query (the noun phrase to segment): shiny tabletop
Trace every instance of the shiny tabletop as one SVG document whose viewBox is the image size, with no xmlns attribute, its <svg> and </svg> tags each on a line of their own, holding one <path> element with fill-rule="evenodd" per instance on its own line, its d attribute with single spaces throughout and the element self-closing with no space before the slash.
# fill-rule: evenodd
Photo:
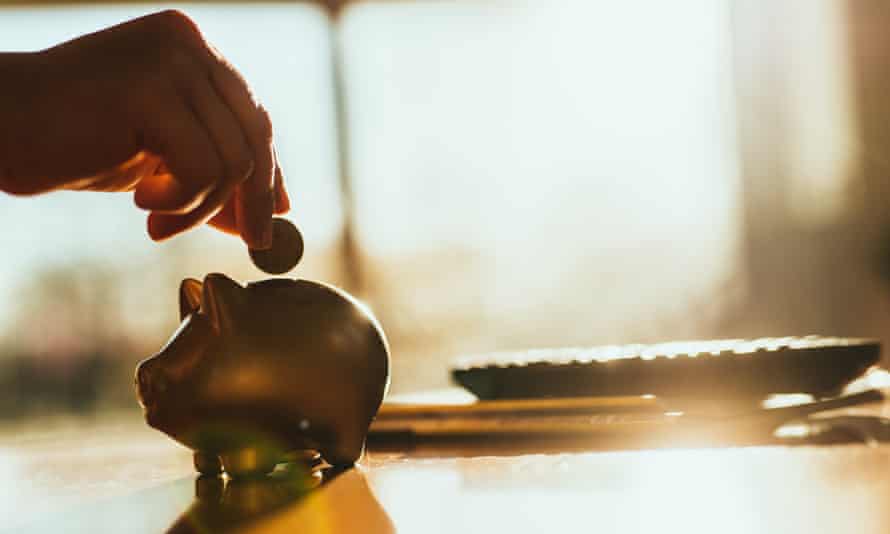
<svg viewBox="0 0 890 534">
<path fill-rule="evenodd" d="M 251 532 L 366 533 L 509 532 L 675 532 L 890 533 L 890 444 L 848 444 L 825 446 L 762 446 L 628 450 L 585 450 L 577 445 L 561 450 L 559 446 L 536 447 L 518 442 L 501 444 L 498 448 L 476 446 L 472 443 L 433 448 L 407 446 L 368 451 L 358 467 L 329 475 L 316 488 L 275 479 L 229 484 L 195 477 L 190 452 L 145 426 L 138 417 L 126 415 L 114 420 L 60 420 L 27 425 L 0 434 L 0 532 Z M 890 410 L 886 403 L 877 408 L 886 415 Z"/>
</svg>

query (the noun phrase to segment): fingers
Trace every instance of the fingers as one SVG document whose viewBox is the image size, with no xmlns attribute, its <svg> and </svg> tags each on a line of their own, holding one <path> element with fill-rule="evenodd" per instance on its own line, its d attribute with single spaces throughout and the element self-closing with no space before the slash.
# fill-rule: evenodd
<svg viewBox="0 0 890 534">
<path fill-rule="evenodd" d="M 149 235 L 156 240 L 162 240 L 201 224 L 219 216 L 219 212 L 223 212 L 219 220 L 225 222 L 213 225 L 227 231 L 237 233 L 232 195 L 237 186 L 251 174 L 253 167 L 252 153 L 242 132 L 240 124 L 207 80 L 202 83 L 193 84 L 188 88 L 189 99 L 196 114 L 212 140 L 216 149 L 222 160 L 224 170 L 223 175 L 218 177 L 216 188 L 191 212 L 183 214 L 164 214 L 157 211 L 149 217 Z"/>
<path fill-rule="evenodd" d="M 170 175 L 160 175 L 143 180 L 137 188 L 136 202 L 139 206 L 151 210 L 148 226 L 151 239 L 162 240 L 213 219 L 212 225 L 225 231 L 236 231 L 251 249 L 268 248 L 271 244 L 271 219 L 274 212 L 283 213 L 289 209 L 289 201 L 273 149 L 271 123 L 267 112 L 254 101 L 246 84 L 233 68 L 215 56 L 210 77 L 212 84 L 188 85 L 187 92 L 192 114 L 205 132 L 209 147 L 202 142 L 192 144 L 194 153 L 203 154 L 200 161 L 185 161 L 176 155 L 186 153 L 184 149 L 171 150 L 169 143 L 159 143 L 171 171 Z M 189 124 L 177 130 L 195 132 Z M 214 169 L 217 173 L 210 179 L 203 178 Z M 213 162 L 212 153 L 219 158 Z M 224 212 L 216 218 L 226 205 Z"/>
<path fill-rule="evenodd" d="M 159 174 L 142 180 L 137 186 L 134 199 L 138 207 L 155 212 L 178 214 L 190 213 L 205 200 L 224 173 L 223 166 L 215 144 L 197 116 L 181 97 L 173 96 L 163 99 L 165 107 L 154 114 L 153 119 L 147 126 L 144 141 L 147 149 L 162 156 L 165 164 L 170 169 L 170 174 Z"/>
<path fill-rule="evenodd" d="M 88 189 L 92 191 L 109 192 L 125 192 L 133 190 L 139 182 L 146 178 L 154 175 L 159 164 L 158 160 L 153 158 L 144 161 L 140 164 L 120 171 L 117 175 L 91 184 Z"/>
<path fill-rule="evenodd" d="M 19 160 L 0 162 L 0 186 L 18 194 L 30 194 L 61 188 L 107 191 L 134 190 L 134 203 L 151 212 L 147 226 L 153 239 L 163 239 L 214 218 L 213 226 L 237 232 L 251 248 L 265 248 L 271 243 L 271 220 L 273 213 L 286 211 L 290 203 L 273 154 L 271 123 L 267 112 L 256 102 L 242 76 L 207 43 L 196 24 L 180 11 L 164 11 L 76 39 L 39 54 L 32 78 L 30 68 L 21 71 L 22 78 L 42 84 L 31 88 L 39 97 L 25 99 L 40 120 L 32 121 L 39 133 L 20 137 L 36 139 L 34 149 L 23 150 Z M 23 167 L 35 178 L 20 186 L 6 176 Z"/>
<path fill-rule="evenodd" d="M 178 99 L 154 88 L 147 99 L 157 103 L 143 136 L 145 148 L 160 155 L 170 172 L 158 171 L 141 179 L 136 186 L 135 203 L 151 212 L 148 221 L 149 235 L 156 240 L 161 240 L 206 222 L 224 231 L 238 233 L 251 249 L 262 249 L 271 246 L 273 213 L 284 213 L 290 208 L 290 203 L 274 153 L 272 127 L 268 113 L 254 98 L 247 84 L 238 71 L 207 43 L 197 26 L 187 16 L 175 11 L 168 11 L 143 21 L 149 30 L 162 37 L 160 65 L 163 80 Z"/>
<path fill-rule="evenodd" d="M 197 208 L 185 214 L 176 214 L 153 212 L 148 217 L 148 234 L 154 241 L 161 241 L 207 222 L 220 212 L 227 199 L 233 195 L 236 184 L 232 182 L 226 182 L 219 188 L 211 192 L 205 201 Z"/>
<path fill-rule="evenodd" d="M 290 204 L 289 199 L 280 170 L 276 170 L 275 191 L 274 214 L 279 215 L 288 213 L 290 210 Z"/>
<path fill-rule="evenodd" d="M 244 181 L 252 174 L 254 166 L 253 154 L 237 119 L 208 80 L 201 79 L 198 83 L 189 84 L 188 93 L 189 100 L 196 114 L 209 134 L 222 160 L 224 168 L 224 175 L 218 178 L 226 181 L 239 183 Z"/>
<path fill-rule="evenodd" d="M 122 192 L 132 190 L 141 180 L 153 176 L 161 164 L 160 158 L 145 151 L 140 151 L 127 161 L 110 170 L 93 177 L 80 184 L 74 184 L 66 189 L 86 190 L 98 192 Z"/>
<path fill-rule="evenodd" d="M 273 147 L 273 151 L 275 158 L 275 168 L 274 191 L 275 198 L 274 207 L 274 213 L 279 215 L 287 213 L 290 209 L 290 202 L 288 193 L 287 193 L 282 171 L 279 162 L 277 151 Z"/>
<path fill-rule="evenodd" d="M 209 225 L 225 233 L 236 235 L 240 235 L 237 227 L 237 223 L 235 217 L 235 199 L 233 195 L 220 212 L 208 221 Z"/>
<path fill-rule="evenodd" d="M 225 233 L 236 235 L 240 235 L 239 232 L 235 215 L 235 209 L 236 199 L 233 195 L 225 205 L 220 212 L 208 221 L 209 225 Z M 283 214 L 288 212 L 290 208 L 289 199 L 285 187 L 282 173 L 277 164 L 277 152 L 276 155 L 275 192 L 275 197 L 274 214 Z"/>
<path fill-rule="evenodd" d="M 275 200 L 274 184 L 275 160 L 272 145 L 272 128 L 269 116 L 265 109 L 255 101 L 246 83 L 233 67 L 216 54 L 210 52 L 211 66 L 211 78 L 217 90 L 239 122 L 253 153 L 254 170 L 249 178 L 237 188 L 236 196 L 235 215 L 239 233 L 251 249 L 264 249 L 271 246 L 272 232 L 271 218 L 273 213 Z"/>
<path fill-rule="evenodd" d="M 234 195 L 225 205 L 220 212 L 208 221 L 209 225 L 225 233 L 236 235 L 240 235 L 236 219 L 235 212 L 237 199 Z M 276 166 L 275 181 L 275 198 L 274 213 L 280 215 L 288 212 L 290 208 L 289 199 L 285 187 L 282 173 L 279 167 Z"/>
<path fill-rule="evenodd" d="M 256 167 L 254 172 L 236 191 L 235 215 L 239 230 L 244 240 L 251 249 L 268 249 L 272 243 L 272 231 L 271 220 L 274 209 L 274 166 L 271 145 L 266 145 L 262 151 L 260 162 Z"/>
<path fill-rule="evenodd" d="M 189 229 L 202 223 L 207 213 L 211 213 L 209 206 L 203 208 L 202 216 L 163 215 L 159 214 L 150 216 L 149 227 L 149 234 L 156 240 L 162 240 Z M 236 206 L 238 202 L 238 194 L 230 194 L 222 208 L 214 215 L 207 220 L 207 224 L 225 233 L 233 235 L 241 235 L 236 218 Z M 285 187 L 282 172 L 276 167 L 275 179 L 274 214 L 283 214 L 288 212 L 290 208 L 290 202 Z M 216 199 L 208 198 L 204 203 L 213 204 Z"/>
<path fill-rule="evenodd" d="M 150 237 L 155 240 L 162 240 L 206 222 L 222 209 L 238 185 L 251 174 L 254 165 L 251 151 L 238 121 L 207 79 L 198 79 L 183 89 L 186 94 L 192 120 L 178 130 L 196 135 L 199 128 L 205 133 L 198 143 L 192 142 L 193 150 L 199 150 L 189 160 L 180 145 L 174 150 L 168 149 L 164 155 L 171 174 L 160 174 L 143 180 L 136 189 L 136 204 L 152 211 L 148 225 Z"/>
</svg>

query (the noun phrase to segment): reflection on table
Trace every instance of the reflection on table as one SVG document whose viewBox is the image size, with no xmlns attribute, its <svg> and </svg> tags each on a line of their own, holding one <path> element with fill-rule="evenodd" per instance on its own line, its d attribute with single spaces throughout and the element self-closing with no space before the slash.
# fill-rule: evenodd
<svg viewBox="0 0 890 534">
<path fill-rule="evenodd" d="M 557 444 L 503 443 L 496 450 L 468 442 L 435 448 L 370 450 L 358 468 L 323 475 L 282 473 L 260 480 L 235 481 L 196 479 L 189 451 L 143 426 L 137 417 L 117 422 L 97 421 L 64 428 L 22 429 L 14 436 L 0 435 L 0 532 L 147 532 L 322 532 L 406 533 L 495 532 L 773 532 L 790 533 L 849 532 L 883 534 L 890 530 L 890 445 L 854 443 L 823 446 L 758 446 L 596 451 L 579 443 L 561 449 Z M 842 416 L 890 415 L 890 405 L 877 403 Z"/>
</svg>

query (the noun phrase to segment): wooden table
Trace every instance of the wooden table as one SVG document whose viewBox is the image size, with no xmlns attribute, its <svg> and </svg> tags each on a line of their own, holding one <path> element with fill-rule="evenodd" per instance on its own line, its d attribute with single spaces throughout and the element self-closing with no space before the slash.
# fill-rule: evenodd
<svg viewBox="0 0 890 534">
<path fill-rule="evenodd" d="M 223 487 L 195 479 L 189 452 L 144 425 L 136 414 L 109 421 L 51 423 L 0 435 L 0 532 L 253 532 L 356 533 L 584 532 L 831 533 L 884 534 L 890 532 L 890 444 L 867 445 L 736 447 L 664 450 L 559 452 L 558 447 L 539 449 L 518 443 L 477 454 L 469 443 L 450 451 L 442 448 L 404 452 L 369 452 L 361 466 L 333 477 L 315 490 L 301 491 L 277 480 Z M 885 414 L 890 413 L 890 404 L 876 407 Z"/>
</svg>

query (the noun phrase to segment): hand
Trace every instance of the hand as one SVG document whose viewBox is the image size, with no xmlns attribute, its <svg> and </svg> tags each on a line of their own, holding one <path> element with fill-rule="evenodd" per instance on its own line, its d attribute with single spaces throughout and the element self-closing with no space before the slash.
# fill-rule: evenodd
<svg viewBox="0 0 890 534">
<path fill-rule="evenodd" d="M 134 191 L 135 205 L 149 211 L 148 232 L 153 240 L 162 240 L 206 222 L 228 233 L 240 234 L 250 248 L 267 248 L 271 243 L 271 215 L 289 210 L 289 201 L 274 148 L 270 118 L 234 67 L 206 42 L 197 26 L 179 11 L 164 11 L 75 39 L 45 51 L 28 54 L 0 54 L 0 124 L 0 189 L 15 194 L 35 194 L 53 190 Z"/>
</svg>

